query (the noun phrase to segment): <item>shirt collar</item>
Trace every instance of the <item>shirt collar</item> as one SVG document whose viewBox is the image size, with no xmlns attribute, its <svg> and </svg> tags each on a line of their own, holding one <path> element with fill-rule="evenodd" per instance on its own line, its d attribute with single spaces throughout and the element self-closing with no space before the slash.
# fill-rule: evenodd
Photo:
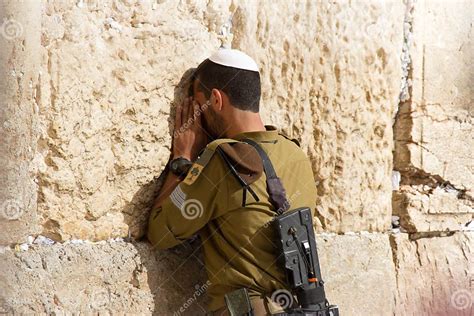
<svg viewBox="0 0 474 316">
<path fill-rule="evenodd" d="M 278 132 L 276 127 L 272 125 L 265 125 L 265 127 L 266 131 L 257 131 L 243 132 L 238 134 L 233 137 L 233 139 L 237 140 L 241 140 L 245 138 L 247 138 L 255 140 L 274 140 L 278 136 Z"/>
</svg>

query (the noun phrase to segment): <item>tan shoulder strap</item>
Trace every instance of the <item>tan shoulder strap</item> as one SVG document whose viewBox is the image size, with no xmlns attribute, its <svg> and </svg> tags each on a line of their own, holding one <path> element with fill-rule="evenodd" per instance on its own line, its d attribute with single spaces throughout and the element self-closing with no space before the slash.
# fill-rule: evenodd
<svg viewBox="0 0 474 316">
<path fill-rule="evenodd" d="M 292 138 L 281 132 L 278 133 L 278 134 L 284 137 L 289 140 L 290 140 L 296 144 L 300 147 L 300 143 L 299 142 L 296 138 Z"/>
<path fill-rule="evenodd" d="M 188 185 L 190 185 L 195 182 L 195 181 L 209 161 L 214 154 L 218 146 L 224 143 L 235 143 L 240 142 L 234 139 L 225 138 L 221 138 L 213 141 L 208 144 L 205 148 L 203 152 L 199 157 L 193 164 L 188 172 L 187 176 L 182 182 Z"/>
</svg>

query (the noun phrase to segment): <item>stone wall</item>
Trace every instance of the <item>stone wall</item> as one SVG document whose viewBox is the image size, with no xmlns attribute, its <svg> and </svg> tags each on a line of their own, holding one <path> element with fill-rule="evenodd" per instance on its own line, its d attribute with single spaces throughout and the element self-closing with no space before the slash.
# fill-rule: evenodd
<svg viewBox="0 0 474 316">
<path fill-rule="evenodd" d="M 393 213 L 398 219 L 402 231 L 409 234 L 391 235 L 392 248 L 397 276 L 396 314 L 416 313 L 427 315 L 472 315 L 473 301 L 474 272 L 472 268 L 473 256 L 473 234 L 465 231 L 472 230 L 474 207 L 473 183 L 474 161 L 472 157 L 473 140 L 473 99 L 474 69 L 470 61 L 474 56 L 472 38 L 472 19 L 464 13 L 473 9 L 473 3 L 465 1 L 418 1 L 408 2 L 405 20 L 405 41 L 403 55 L 404 78 L 402 84 L 404 88 L 395 118 L 394 131 L 394 160 L 395 188 L 392 198 Z"/>
<path fill-rule="evenodd" d="M 249 53 L 260 66 L 262 77 L 262 115 L 265 122 L 298 139 L 311 160 L 316 181 L 318 206 L 315 220 L 322 271 L 330 301 L 339 305 L 342 315 L 469 315 L 472 311 L 473 263 L 473 206 L 472 105 L 474 81 L 471 1 L 279 1 L 77 0 L 25 1 L 1 0 L 0 5 L 0 115 L 0 163 L 0 313 L 135 313 L 165 315 L 204 315 L 206 306 L 205 291 L 208 285 L 198 241 L 191 241 L 168 251 L 152 251 L 143 237 L 151 201 L 159 188 L 159 176 L 168 160 L 173 128 L 173 108 L 183 98 L 183 86 L 190 70 L 224 43 Z"/>
<path fill-rule="evenodd" d="M 37 200 L 36 167 L 33 162 L 37 146 L 38 132 L 38 110 L 36 89 L 41 61 L 40 55 L 31 53 L 40 50 L 41 5 L 34 1 L 17 6 L 10 2 L 1 1 L 0 6 L 1 34 L 0 39 L 0 103 L 0 163 L 2 167 L 0 175 L 0 232 L 0 244 L 4 245 L 15 242 L 24 242 L 29 234 L 37 234 L 41 232 L 37 216 Z"/>
<path fill-rule="evenodd" d="M 470 38 L 472 30 L 472 19 L 465 15 L 466 10 L 474 8 L 472 3 L 459 1 L 447 2 L 419 1 L 408 13 L 405 29 L 407 38 L 406 53 L 409 58 L 407 79 L 411 84 L 399 107 L 396 117 L 394 132 L 395 145 L 394 158 L 394 167 L 401 175 L 400 189 L 393 195 L 393 212 L 400 217 L 401 224 L 408 232 L 426 232 L 455 231 L 461 230 L 472 218 L 474 203 L 473 183 L 474 179 L 474 162 L 472 151 L 474 146 L 473 129 L 473 105 L 474 67 L 470 61 L 474 58 L 474 43 Z"/>
</svg>

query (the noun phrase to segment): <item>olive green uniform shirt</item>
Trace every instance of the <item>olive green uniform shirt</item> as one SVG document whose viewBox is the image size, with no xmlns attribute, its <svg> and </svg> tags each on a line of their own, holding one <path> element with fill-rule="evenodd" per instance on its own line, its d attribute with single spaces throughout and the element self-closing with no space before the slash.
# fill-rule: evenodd
<svg viewBox="0 0 474 316">
<path fill-rule="evenodd" d="M 201 236 L 206 268 L 210 283 L 207 294 L 210 298 L 209 310 L 214 311 L 225 306 L 224 295 L 229 292 L 244 287 L 248 288 L 251 296 L 263 294 L 270 296 L 273 291 L 286 288 L 284 271 L 277 260 L 279 254 L 276 249 L 277 235 L 270 223 L 276 214 L 268 198 L 264 173 L 251 186 L 259 198 L 258 203 L 250 194 L 246 194 L 246 206 L 242 208 L 243 189 L 218 153 L 214 153 L 192 184 L 181 182 L 161 206 L 152 210 L 149 222 L 148 237 L 154 246 L 161 249 L 173 247 L 197 233 Z M 267 131 L 247 132 L 236 135 L 234 139 L 238 140 L 249 138 L 258 142 L 266 152 L 283 184 L 290 204 L 290 210 L 305 206 L 310 207 L 314 217 L 316 189 L 313 173 L 308 157 L 294 142 L 282 135 L 272 126 L 266 126 Z"/>
</svg>

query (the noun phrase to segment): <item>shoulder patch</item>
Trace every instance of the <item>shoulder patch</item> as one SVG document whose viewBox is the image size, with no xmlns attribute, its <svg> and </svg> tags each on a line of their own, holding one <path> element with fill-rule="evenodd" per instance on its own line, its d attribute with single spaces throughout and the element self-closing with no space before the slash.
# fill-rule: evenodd
<svg viewBox="0 0 474 316">
<path fill-rule="evenodd" d="M 186 199 L 186 195 L 182 190 L 179 184 L 178 184 L 175 189 L 171 192 L 170 197 L 171 200 L 174 205 L 179 209 L 181 209 Z"/>
<path fill-rule="evenodd" d="M 232 139 L 221 138 L 223 139 L 217 139 L 209 143 L 206 147 L 203 152 L 199 157 L 193 164 L 189 170 L 186 176 L 182 183 L 189 185 L 193 184 L 199 176 L 204 168 L 208 163 L 219 145 L 225 143 L 235 143 L 240 141 Z"/>
</svg>

